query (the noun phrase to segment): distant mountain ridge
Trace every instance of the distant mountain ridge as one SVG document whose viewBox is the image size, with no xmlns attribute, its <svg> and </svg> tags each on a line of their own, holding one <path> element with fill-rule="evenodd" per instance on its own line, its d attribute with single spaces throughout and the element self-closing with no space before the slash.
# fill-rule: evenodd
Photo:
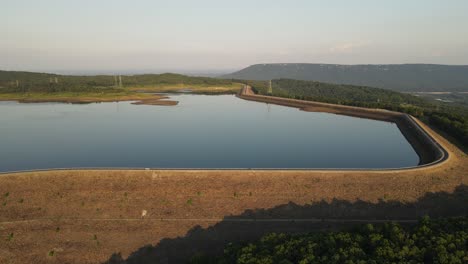
<svg viewBox="0 0 468 264">
<path fill-rule="evenodd" d="M 468 65 L 409 64 L 344 65 L 334 64 L 289 63 L 275 63 L 273 64 L 255 64 L 236 72 L 221 76 L 223 78 L 253 80 L 266 80 L 282 78 L 301 80 L 311 80 L 315 81 L 339 84 L 348 84 L 362 86 L 367 86 L 405 92 L 463 91 L 468 92 Z"/>
</svg>

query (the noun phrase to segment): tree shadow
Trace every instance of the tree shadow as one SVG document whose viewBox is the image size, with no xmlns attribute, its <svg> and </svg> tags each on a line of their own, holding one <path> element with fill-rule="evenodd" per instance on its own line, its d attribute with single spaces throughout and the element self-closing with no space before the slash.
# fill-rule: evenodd
<svg viewBox="0 0 468 264">
<path fill-rule="evenodd" d="M 111 264 L 184 263 L 194 255 L 201 252 L 212 255 L 220 254 L 227 243 L 231 242 L 246 241 L 257 239 L 269 232 L 304 233 L 313 231 L 348 228 L 360 223 L 379 222 L 383 220 L 394 221 L 400 221 L 404 224 L 411 224 L 413 220 L 417 219 L 425 215 L 435 218 L 441 217 L 464 216 L 468 215 L 468 185 L 459 185 L 453 193 L 442 192 L 432 193 L 427 193 L 415 202 L 407 203 L 381 200 L 375 204 L 359 200 L 355 202 L 335 199 L 330 202 L 322 201 L 301 206 L 291 202 L 268 209 L 248 210 L 239 215 L 227 216 L 220 222 L 208 228 L 197 226 L 191 229 L 185 236 L 172 239 L 164 239 L 155 245 L 147 245 L 134 252 L 125 260 L 121 257 L 120 253 L 113 254 L 106 263 Z"/>
</svg>

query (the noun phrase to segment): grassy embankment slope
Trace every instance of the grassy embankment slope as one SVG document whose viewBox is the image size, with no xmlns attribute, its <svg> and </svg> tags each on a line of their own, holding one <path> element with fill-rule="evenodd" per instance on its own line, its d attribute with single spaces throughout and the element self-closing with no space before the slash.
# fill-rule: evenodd
<svg viewBox="0 0 468 264">
<path fill-rule="evenodd" d="M 166 97 L 142 93 L 138 91 L 156 92 L 176 92 L 182 89 L 188 89 L 194 93 L 207 93 L 212 94 L 231 93 L 235 93 L 240 89 L 241 85 L 227 80 L 221 80 L 212 78 L 198 77 L 193 77 L 176 74 L 152 74 L 121 76 L 122 83 L 118 76 L 108 76 L 104 75 L 96 76 L 71 76 L 41 73 L 19 72 L 0 71 L 0 100 L 16 100 L 22 102 L 64 102 L 79 103 L 142 100 L 147 103 L 151 104 Z"/>
</svg>

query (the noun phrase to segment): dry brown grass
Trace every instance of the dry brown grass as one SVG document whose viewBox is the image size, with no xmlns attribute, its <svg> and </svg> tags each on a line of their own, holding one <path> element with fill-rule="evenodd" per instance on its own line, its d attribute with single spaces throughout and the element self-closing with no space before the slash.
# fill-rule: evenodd
<svg viewBox="0 0 468 264">
<path fill-rule="evenodd" d="M 227 85 L 192 85 L 180 83 L 178 84 L 168 84 L 162 85 L 164 84 L 150 86 L 140 87 L 128 87 L 127 89 L 131 91 L 141 91 L 158 93 L 165 92 L 177 92 L 181 90 L 189 90 L 193 93 L 206 93 L 215 94 L 220 93 L 218 94 L 227 93 L 236 93 L 242 88 L 242 84 L 238 83 L 234 83 Z"/>
</svg>

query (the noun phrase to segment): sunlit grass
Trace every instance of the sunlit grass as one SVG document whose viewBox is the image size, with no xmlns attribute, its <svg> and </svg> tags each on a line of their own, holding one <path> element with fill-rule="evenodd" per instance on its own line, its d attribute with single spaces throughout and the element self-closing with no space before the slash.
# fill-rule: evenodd
<svg viewBox="0 0 468 264">
<path fill-rule="evenodd" d="M 176 84 L 160 84 L 148 86 L 138 86 L 126 88 L 130 91 L 134 91 L 157 92 L 179 92 L 183 90 L 187 90 L 187 92 L 198 93 L 236 93 L 242 88 L 242 84 L 238 83 L 233 83 L 225 85 L 193 85 L 187 84 L 180 83 Z"/>
</svg>

